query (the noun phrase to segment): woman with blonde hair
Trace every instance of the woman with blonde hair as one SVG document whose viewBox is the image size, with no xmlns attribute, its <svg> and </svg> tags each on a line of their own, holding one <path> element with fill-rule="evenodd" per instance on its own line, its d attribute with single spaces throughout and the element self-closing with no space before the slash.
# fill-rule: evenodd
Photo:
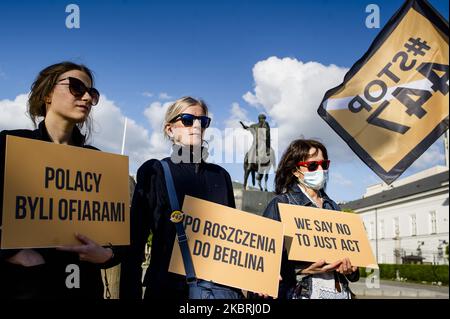
<svg viewBox="0 0 450 319">
<path fill-rule="evenodd" d="M 183 97 L 174 102 L 168 109 L 165 115 L 164 126 L 164 134 L 172 143 L 172 151 L 171 156 L 160 161 L 155 159 L 148 160 L 137 171 L 137 181 L 131 206 L 131 243 L 128 256 L 124 257 L 121 268 L 120 298 L 129 299 L 142 299 L 142 286 L 146 286 L 144 300 L 159 299 L 169 299 L 181 301 L 191 297 L 186 279 L 187 277 L 168 272 L 168 270 L 176 234 L 176 228 L 170 219 L 172 210 L 171 201 L 165 180 L 165 173 L 161 162 L 165 162 L 172 176 L 176 192 L 175 196 L 181 208 L 183 204 L 184 196 L 188 195 L 234 208 L 235 204 L 231 180 L 229 174 L 220 166 L 206 162 L 207 150 L 203 146 L 205 130 L 209 127 L 211 120 L 208 116 L 208 107 L 203 101 L 188 97 Z M 142 270 L 141 266 L 144 259 L 144 248 L 151 231 L 152 237 L 150 263 L 142 282 Z M 236 298 L 241 295 L 239 290 L 222 286 L 223 293 L 220 298 Z M 217 298 L 211 289 L 203 298 Z"/>
</svg>

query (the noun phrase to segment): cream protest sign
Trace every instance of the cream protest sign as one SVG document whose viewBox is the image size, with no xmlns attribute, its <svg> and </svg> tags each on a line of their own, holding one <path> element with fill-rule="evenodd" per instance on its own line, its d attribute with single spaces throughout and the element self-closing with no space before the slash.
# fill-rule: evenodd
<svg viewBox="0 0 450 319">
<path fill-rule="evenodd" d="M 280 222 L 228 207 L 192 197 L 186 196 L 183 203 L 184 221 L 189 246 L 197 278 L 209 280 L 225 285 L 255 292 L 264 293 L 276 297 L 278 293 L 279 279 L 283 238 L 283 227 Z M 169 271 L 179 274 L 186 275 L 178 242 L 175 240 Z"/>
<path fill-rule="evenodd" d="M 103 245 L 110 243 L 114 245 L 129 245 L 129 196 L 128 157 L 101 152 L 94 150 L 27 139 L 7 135 L 6 146 L 1 243 L 1 248 L 27 248 L 52 247 L 69 244 L 79 244 L 73 234 L 80 233 Z"/>
<path fill-rule="evenodd" d="M 288 256 L 290 260 L 307 261 L 315 262 L 321 260 L 331 263 L 348 256 L 353 266 L 374 268 L 378 268 L 377 263 L 369 243 L 361 218 L 355 214 L 309 207 L 279 203 L 279 209 L 282 222 L 285 228 L 285 233 L 288 250 Z"/>
</svg>

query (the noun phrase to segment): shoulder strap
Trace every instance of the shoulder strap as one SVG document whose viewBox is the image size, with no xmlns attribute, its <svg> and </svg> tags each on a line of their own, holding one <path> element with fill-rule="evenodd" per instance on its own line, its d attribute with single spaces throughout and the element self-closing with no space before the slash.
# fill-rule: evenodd
<svg viewBox="0 0 450 319">
<path fill-rule="evenodd" d="M 175 226 L 177 234 L 177 238 L 180 248 L 183 260 L 183 262 L 186 274 L 186 279 L 188 284 L 196 283 L 196 276 L 188 244 L 188 238 L 187 238 L 182 220 L 178 221 L 173 221 Z M 164 159 L 161 162 L 163 168 L 166 184 L 168 194 L 172 211 L 180 211 L 180 208 L 176 193 L 175 187 L 171 172 L 168 164 Z"/>
</svg>

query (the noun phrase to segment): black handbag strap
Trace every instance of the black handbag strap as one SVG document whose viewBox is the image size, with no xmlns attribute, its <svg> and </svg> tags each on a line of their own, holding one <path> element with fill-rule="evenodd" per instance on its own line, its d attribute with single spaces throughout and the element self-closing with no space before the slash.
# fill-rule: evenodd
<svg viewBox="0 0 450 319">
<path fill-rule="evenodd" d="M 171 220 L 174 224 L 176 229 L 177 234 L 177 238 L 180 248 L 182 256 L 184 266 L 186 274 L 186 279 L 188 284 L 194 284 L 197 280 L 188 244 L 188 239 L 185 232 L 183 221 L 184 215 L 180 208 L 178 200 L 172 175 L 167 161 L 163 160 L 161 162 L 163 168 L 166 184 L 168 194 L 172 211 Z"/>
</svg>

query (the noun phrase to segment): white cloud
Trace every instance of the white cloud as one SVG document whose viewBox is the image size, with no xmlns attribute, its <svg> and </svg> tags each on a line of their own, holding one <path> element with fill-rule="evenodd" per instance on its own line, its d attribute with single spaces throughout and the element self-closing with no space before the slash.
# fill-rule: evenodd
<svg viewBox="0 0 450 319">
<path fill-rule="evenodd" d="M 240 121 L 244 122 L 244 124 L 249 122 L 249 120 L 247 114 L 248 112 L 237 103 L 235 102 L 231 104 L 230 114 L 229 118 L 225 120 L 225 127 L 228 128 L 240 128 L 242 127 L 240 123 L 238 122 Z"/>
<path fill-rule="evenodd" d="M 149 92 L 145 91 L 147 92 L 143 92 L 142 95 L 146 97 L 152 97 L 155 95 L 153 93 Z"/>
<path fill-rule="evenodd" d="M 22 128 L 33 129 L 33 124 L 31 120 L 27 114 L 27 108 L 28 94 L 20 94 L 13 100 L 0 100 L 0 130 L 6 130 Z"/>
<path fill-rule="evenodd" d="M 150 104 L 150 106 L 145 109 L 144 114 L 147 119 L 149 122 L 152 129 L 157 131 L 161 131 L 162 129 L 165 114 L 168 108 L 172 102 L 168 101 L 170 102 L 163 103 L 159 102 L 154 102 Z"/>
<path fill-rule="evenodd" d="M 331 172 L 330 180 L 334 181 L 332 182 L 340 186 L 349 187 L 353 186 L 353 182 L 350 180 L 344 177 L 343 174 L 336 172 Z"/>
<path fill-rule="evenodd" d="M 415 169 L 421 170 L 437 165 L 442 164 L 445 160 L 445 155 L 442 150 L 438 145 L 434 144 L 424 153 L 412 164 L 412 168 Z M 442 139 L 437 140 L 443 144 Z"/>
<path fill-rule="evenodd" d="M 326 66 L 316 62 L 304 62 L 291 58 L 271 57 L 257 63 L 252 70 L 255 83 L 254 91 L 245 93 L 242 98 L 251 105 L 262 109 L 269 115 L 269 120 L 274 122 L 279 131 L 278 149 L 282 153 L 290 141 L 301 137 L 318 139 L 326 145 L 333 160 L 354 160 L 358 159 L 345 143 L 316 113 L 326 91 L 341 83 L 345 74 L 349 70 L 333 65 Z"/>
<path fill-rule="evenodd" d="M 159 99 L 163 100 L 167 100 L 172 99 L 172 97 L 166 93 L 165 92 L 161 92 L 159 95 Z"/>
<path fill-rule="evenodd" d="M 209 129 L 205 136 L 208 140 L 208 134 L 210 134 L 221 138 L 220 140 L 222 153 L 221 157 L 218 156 L 214 158 L 216 163 L 220 163 L 224 162 L 229 163 L 243 163 L 245 154 L 251 147 L 253 140 L 252 134 L 241 126 L 240 121 L 248 125 L 250 121 L 247 115 L 248 112 L 237 103 L 235 102 L 231 104 L 230 115 L 224 122 L 225 126 L 225 131 L 216 131 Z M 211 148 L 217 149 L 219 138 L 215 138 L 213 143 L 211 143 Z"/>
<path fill-rule="evenodd" d="M 115 105 L 114 101 L 109 100 L 105 97 L 100 100 L 99 106 L 94 108 L 93 116 L 95 125 L 94 124 L 93 144 L 103 150 L 116 153 L 120 153 L 122 144 L 125 117 L 119 107 Z M 151 124 L 153 131 L 151 134 L 147 129 L 138 124 L 132 119 L 128 118 L 124 153 L 130 157 L 130 170 L 134 172 L 142 163 L 151 158 L 161 158 L 167 155 L 167 146 L 157 135 L 155 138 L 155 123 Z M 149 119 L 149 107 L 143 114 Z"/>
</svg>

